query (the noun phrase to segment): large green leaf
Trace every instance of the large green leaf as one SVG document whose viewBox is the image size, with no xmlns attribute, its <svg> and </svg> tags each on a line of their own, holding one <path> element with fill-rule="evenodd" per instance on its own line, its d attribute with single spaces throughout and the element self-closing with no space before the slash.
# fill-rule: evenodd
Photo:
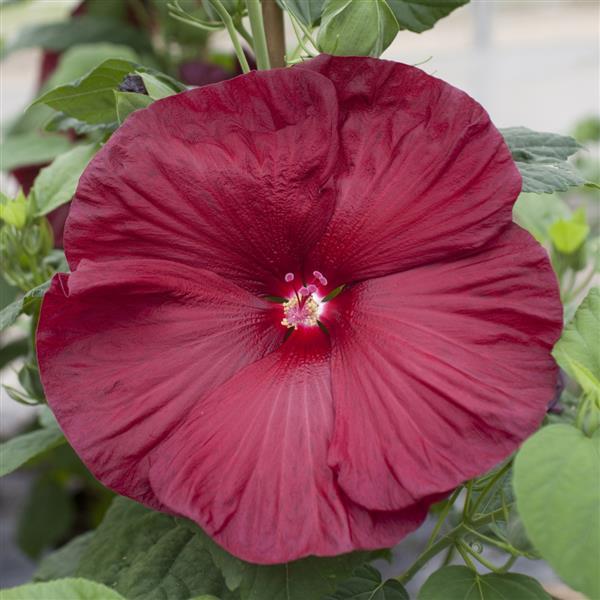
<svg viewBox="0 0 600 600">
<path fill-rule="evenodd" d="M 39 429 L 16 437 L 4 443 L 0 444 L 0 477 L 12 472 L 40 454 L 65 442 L 62 432 L 57 425 Z"/>
<path fill-rule="evenodd" d="M 457 8 L 468 3 L 470 0 L 386 0 L 394 14 L 401 29 L 406 29 L 420 33 L 433 27 L 438 20 L 448 15 Z"/>
<path fill-rule="evenodd" d="M 600 552 L 600 429 L 590 438 L 577 428 L 562 423 L 544 427 L 525 442 L 516 457 L 514 468 L 514 485 L 519 513 L 529 537 L 541 555 L 570 586 L 592 598 L 600 598 L 600 571 L 597 566 Z"/>
<path fill-rule="evenodd" d="M 107 59 L 76 82 L 57 87 L 47 92 L 37 99 L 35 104 L 45 104 L 72 117 L 90 124 L 99 124 L 116 122 L 117 118 L 113 91 L 117 89 L 119 85 L 127 75 L 135 70 L 135 66 L 130 61 L 119 59 Z"/>
<path fill-rule="evenodd" d="M 376 569 L 369 565 L 363 565 L 355 570 L 352 576 L 340 584 L 334 594 L 327 597 L 325 600 L 409 600 L 409 596 L 405 589 L 398 581 L 392 580 L 383 581 L 381 575 Z"/>
<path fill-rule="evenodd" d="M 316 25 L 320 20 L 325 0 L 278 0 L 281 6 L 300 20 L 306 25 L 310 27 Z"/>
<path fill-rule="evenodd" d="M 393 40 L 398 30 L 398 23 L 386 0 L 372 0 L 368 2 L 356 2 L 352 0 L 326 0 L 324 7 L 317 40 L 319 47 L 323 52 L 341 56 L 353 56 L 357 55 L 380 56 Z"/>
<path fill-rule="evenodd" d="M 151 44 L 148 36 L 144 33 L 113 19 L 91 16 L 83 16 L 63 22 L 38 25 L 21 29 L 17 37 L 7 44 L 3 50 L 4 56 L 11 52 L 28 47 L 39 47 L 50 50 L 62 51 L 80 44 L 110 43 L 130 46 L 140 51 L 151 51 Z"/>
<path fill-rule="evenodd" d="M 3 590 L 0 595 L 3 600 L 126 600 L 122 596 L 109 588 L 103 585 L 94 582 L 79 578 L 66 578 L 50 582 L 29 584 Z"/>
<path fill-rule="evenodd" d="M 559 365 L 581 384 L 585 391 L 595 391 L 600 399 L 600 288 L 594 287 L 590 291 L 579 307 L 574 317 L 564 330 L 560 339 L 553 349 L 553 354 Z"/>
<path fill-rule="evenodd" d="M 206 537 L 197 526 L 193 528 L 186 522 L 162 513 L 155 512 L 125 498 L 116 498 L 81 558 L 76 575 L 108 584 L 130 600 L 186 600 L 196 595 L 210 594 L 225 598 L 231 597 L 220 571 L 216 567 L 206 546 Z"/>
<path fill-rule="evenodd" d="M 572 137 L 549 133 L 536 132 L 524 127 L 513 127 L 500 130 L 511 151 L 514 160 L 523 178 L 523 192 L 550 193 L 557 191 L 567 191 L 569 187 L 582 185 L 586 181 L 566 159 L 582 148 Z"/>
<path fill-rule="evenodd" d="M 435 571 L 427 580 L 418 593 L 418 600 L 552 600 L 535 579 L 521 574 L 513 573 L 500 574 L 490 573 L 483 576 L 464 566 L 448 566 Z"/>
<path fill-rule="evenodd" d="M 0 152 L 0 171 L 10 171 L 18 167 L 28 165 L 38 165 L 50 162 L 56 157 L 65 152 L 72 147 L 72 143 L 66 136 L 55 134 L 46 134 L 35 131 L 9 135 L 2 140 L 2 152 Z"/>
<path fill-rule="evenodd" d="M 74 576 L 78 567 L 82 554 L 86 550 L 95 534 L 93 530 L 74 538 L 64 546 L 44 557 L 33 576 L 34 581 L 47 581 Z"/>
<path fill-rule="evenodd" d="M 81 175 L 98 148 L 98 144 L 86 144 L 74 148 L 58 157 L 48 166 L 41 170 L 34 183 L 31 193 L 35 202 L 37 216 L 46 215 L 57 207 L 70 201 L 74 194 Z"/>
</svg>

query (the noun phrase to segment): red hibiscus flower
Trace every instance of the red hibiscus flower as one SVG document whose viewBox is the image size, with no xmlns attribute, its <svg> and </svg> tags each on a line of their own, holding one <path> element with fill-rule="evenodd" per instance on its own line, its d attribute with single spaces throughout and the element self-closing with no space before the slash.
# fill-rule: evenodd
<svg viewBox="0 0 600 600">
<path fill-rule="evenodd" d="M 537 428 L 554 393 L 557 370 L 549 352 L 561 329 L 561 310 L 555 278 L 543 249 L 510 219 L 522 181 L 502 138 L 483 109 L 466 94 L 416 68 L 375 59 L 320 57 L 300 67 L 251 73 L 223 83 L 170 97 L 132 115 L 97 155 L 81 179 L 67 225 L 65 247 L 72 273 L 57 275 L 44 300 L 38 334 L 38 356 L 47 398 L 68 438 L 93 473 L 110 488 L 155 508 L 191 518 L 234 555 L 258 563 L 283 562 L 310 554 L 325 555 L 392 545 L 421 523 L 430 504 L 463 481 L 494 466 Z M 328 303 L 322 299 L 343 284 L 344 290 Z M 267 296 L 284 297 L 285 304 L 268 301 Z"/>
</svg>

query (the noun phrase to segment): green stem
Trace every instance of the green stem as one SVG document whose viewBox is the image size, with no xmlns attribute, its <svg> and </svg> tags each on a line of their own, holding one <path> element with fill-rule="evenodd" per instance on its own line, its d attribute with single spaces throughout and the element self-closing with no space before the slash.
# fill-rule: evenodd
<svg viewBox="0 0 600 600">
<path fill-rule="evenodd" d="M 476 566 L 470 558 L 468 553 L 466 552 L 465 548 L 467 545 L 460 541 L 455 545 L 458 551 L 467 566 L 474 571 L 477 572 Z"/>
<path fill-rule="evenodd" d="M 255 53 L 258 69 L 263 70 L 270 68 L 270 64 L 266 37 L 262 13 L 260 4 L 260 0 L 246 0 L 246 4 L 251 27 L 254 44 L 253 48 Z"/>
<path fill-rule="evenodd" d="M 565 304 L 568 303 L 577 298 L 578 295 L 581 294 L 592 281 L 596 272 L 595 267 L 594 269 L 593 265 L 591 270 L 585 278 L 582 283 L 572 290 L 566 295 L 564 300 Z"/>
<path fill-rule="evenodd" d="M 459 486 L 454 492 L 448 500 L 441 513 L 439 517 L 435 527 L 428 541 L 426 548 L 428 548 L 433 544 L 451 509 L 459 494 L 462 489 L 462 486 Z"/>
<path fill-rule="evenodd" d="M 469 480 L 471 481 L 468 481 L 466 487 L 467 491 L 463 510 L 463 515 L 467 515 L 471 514 L 470 509 L 471 500 L 473 484 L 473 480 Z"/>
<path fill-rule="evenodd" d="M 465 525 L 465 530 L 479 538 L 483 541 L 487 543 L 495 546 L 499 548 L 512 555 L 514 555 L 516 550 L 515 548 L 498 540 L 496 540 L 469 527 L 470 526 Z"/>
<path fill-rule="evenodd" d="M 233 22 L 236 29 L 244 39 L 250 46 L 252 49 L 254 46 L 254 41 L 250 33 L 245 27 L 240 19 L 237 19 Z"/>
<path fill-rule="evenodd" d="M 404 584 L 410 580 L 416 573 L 436 555 L 449 546 L 452 546 L 455 542 L 455 536 L 460 529 L 460 525 L 423 552 L 407 570 L 400 576 L 396 578 L 400 583 Z"/>
<path fill-rule="evenodd" d="M 461 548 L 470 555 L 481 564 L 491 571 L 495 573 L 501 573 L 500 569 L 503 567 L 498 567 L 486 559 L 474 550 L 467 544 L 461 540 L 458 543 L 459 552 Z"/>
<path fill-rule="evenodd" d="M 499 469 L 485 486 L 478 496 L 470 512 L 471 515 L 475 515 L 477 510 L 486 496 L 495 484 L 505 473 L 510 467 L 512 463 L 510 460 L 504 466 Z"/>
<path fill-rule="evenodd" d="M 245 55 L 241 46 L 239 40 L 235 26 L 231 17 L 223 5 L 220 0 L 209 0 L 211 4 L 220 16 L 228 32 L 233 44 L 236 55 L 244 73 L 249 73 L 250 68 Z"/>
</svg>

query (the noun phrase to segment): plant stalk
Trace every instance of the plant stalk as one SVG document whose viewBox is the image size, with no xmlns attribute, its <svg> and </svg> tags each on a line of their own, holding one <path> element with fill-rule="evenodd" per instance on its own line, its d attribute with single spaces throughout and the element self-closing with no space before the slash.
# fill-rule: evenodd
<svg viewBox="0 0 600 600">
<path fill-rule="evenodd" d="M 264 70 L 269 69 L 271 65 L 270 62 L 264 23 L 260 0 L 246 0 L 246 4 L 251 27 L 252 35 L 254 42 L 254 49 L 258 70 Z"/>
<path fill-rule="evenodd" d="M 283 14 L 282 10 L 275 0 L 262 0 L 262 11 L 268 42 L 268 52 L 270 59 L 270 63 L 273 68 L 285 67 L 285 56 L 286 52 L 285 45 L 285 36 Z"/>
</svg>

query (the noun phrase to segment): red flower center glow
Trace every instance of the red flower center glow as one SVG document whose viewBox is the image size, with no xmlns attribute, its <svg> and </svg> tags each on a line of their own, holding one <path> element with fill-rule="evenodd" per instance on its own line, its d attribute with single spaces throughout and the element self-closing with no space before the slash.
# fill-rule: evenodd
<svg viewBox="0 0 600 600">
<path fill-rule="evenodd" d="M 422 522 L 430 505 L 464 481 L 495 466 L 537 428 L 554 393 L 556 366 L 549 352 L 560 333 L 563 316 L 555 278 L 544 250 L 510 219 L 522 182 L 505 142 L 483 109 L 463 92 L 413 67 L 374 59 L 321 56 L 294 68 L 255 72 L 219 84 L 168 97 L 130 115 L 92 161 L 81 178 L 67 225 L 64 245 L 72 273 L 58 275 L 44 298 L 37 335 L 38 359 L 47 399 L 68 439 L 98 479 L 111 488 L 156 509 L 190 517 L 228 551 L 251 562 L 268 563 L 391 546 Z"/>
</svg>

